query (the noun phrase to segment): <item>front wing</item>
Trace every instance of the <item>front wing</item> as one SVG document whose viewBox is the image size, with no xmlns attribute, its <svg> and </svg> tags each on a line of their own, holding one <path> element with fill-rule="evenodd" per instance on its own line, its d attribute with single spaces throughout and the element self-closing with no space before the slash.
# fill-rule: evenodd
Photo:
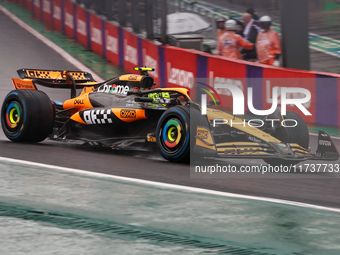
<svg viewBox="0 0 340 255">
<path fill-rule="evenodd" d="M 295 143 L 288 143 L 288 144 L 277 142 L 268 142 L 264 141 L 254 142 L 233 142 L 215 143 L 212 135 L 209 129 L 204 127 L 197 127 L 195 136 L 196 140 L 194 150 L 195 153 L 199 153 L 207 157 L 238 158 L 270 159 L 279 159 L 283 160 L 296 161 L 298 162 L 306 160 L 326 160 L 333 161 L 339 159 L 339 154 L 331 138 L 327 132 L 320 130 L 318 136 L 318 146 L 315 154 L 313 154 L 308 150 Z"/>
</svg>

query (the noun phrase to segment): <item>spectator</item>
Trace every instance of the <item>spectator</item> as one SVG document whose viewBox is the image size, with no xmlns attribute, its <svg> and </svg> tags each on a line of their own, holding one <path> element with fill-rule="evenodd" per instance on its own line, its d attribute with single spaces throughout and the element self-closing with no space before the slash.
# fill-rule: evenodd
<svg viewBox="0 0 340 255">
<path fill-rule="evenodd" d="M 241 47 L 245 48 L 246 49 L 251 49 L 255 46 L 253 44 L 246 41 L 239 35 L 235 33 L 235 30 L 237 30 L 237 24 L 235 20 L 229 20 L 225 22 L 225 27 L 226 31 L 220 38 L 218 44 L 218 53 L 223 56 L 235 59 L 241 59 L 240 48 Z"/>
<path fill-rule="evenodd" d="M 226 19 L 223 17 L 219 17 L 216 22 L 217 28 L 216 36 L 217 40 L 218 41 L 220 37 L 220 36 L 224 34 L 225 30 L 224 23 L 225 25 Z"/>
<path fill-rule="evenodd" d="M 259 20 L 259 18 L 256 11 L 252 8 L 248 8 L 246 11 L 246 13 L 250 14 L 255 21 Z"/>
<path fill-rule="evenodd" d="M 258 35 L 256 43 L 257 56 L 260 63 L 264 64 L 273 65 L 275 59 L 279 59 L 279 57 L 281 53 L 281 45 L 278 33 L 271 29 L 271 18 L 268 16 L 264 16 L 260 18 L 261 26 L 262 30 Z"/>
<path fill-rule="evenodd" d="M 252 43 L 255 45 L 258 34 L 260 31 L 260 27 L 258 27 L 255 23 L 254 25 L 254 20 L 251 15 L 252 14 L 247 13 L 243 15 L 242 19 L 244 27 L 243 34 L 242 33 L 243 38 Z M 243 59 L 248 61 L 255 62 L 257 58 L 256 49 L 257 48 L 254 48 L 250 50 L 244 49 L 242 49 L 241 54 L 243 55 Z"/>
</svg>

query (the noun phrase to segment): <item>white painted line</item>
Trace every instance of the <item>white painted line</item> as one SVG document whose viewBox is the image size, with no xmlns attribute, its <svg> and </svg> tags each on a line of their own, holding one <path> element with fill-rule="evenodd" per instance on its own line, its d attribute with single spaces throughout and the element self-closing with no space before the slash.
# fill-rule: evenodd
<svg viewBox="0 0 340 255">
<path fill-rule="evenodd" d="M 313 33 L 309 33 L 310 35 L 325 39 L 339 43 L 340 43 L 340 40 L 339 40 L 325 36 L 323 36 Z"/>
<path fill-rule="evenodd" d="M 99 76 L 92 70 L 83 64 L 63 49 L 41 34 L 37 31 L 31 27 L 29 26 L 16 16 L 0 5 L 0 11 L 2 12 L 20 26 L 27 31 L 44 43 L 55 51 L 59 54 L 66 60 L 73 65 L 79 70 L 87 72 L 92 74 L 93 78 L 98 82 L 101 82 L 105 80 L 103 79 Z"/>
<path fill-rule="evenodd" d="M 340 55 L 338 54 L 327 51 L 313 46 L 310 46 L 310 49 L 312 49 L 326 54 L 336 57 L 340 58 Z M 333 74 L 338 76 L 338 74 L 334 74 L 336 73 Z"/>
<path fill-rule="evenodd" d="M 10 158 L 0 157 L 0 162 L 5 162 L 21 164 L 29 166 L 45 168 L 79 175 L 80 176 L 84 176 L 103 179 L 110 180 L 122 181 L 131 183 L 135 183 L 158 187 L 163 188 L 183 191 L 197 193 L 226 197 L 244 199 L 274 203 L 287 205 L 306 208 L 320 210 L 335 212 L 340 213 L 340 209 L 309 204 L 291 201 L 271 198 L 251 196 L 225 192 L 211 190 L 186 186 L 151 181 L 133 178 L 105 174 L 76 169 L 57 166 L 27 161 L 15 159 Z"/>
</svg>

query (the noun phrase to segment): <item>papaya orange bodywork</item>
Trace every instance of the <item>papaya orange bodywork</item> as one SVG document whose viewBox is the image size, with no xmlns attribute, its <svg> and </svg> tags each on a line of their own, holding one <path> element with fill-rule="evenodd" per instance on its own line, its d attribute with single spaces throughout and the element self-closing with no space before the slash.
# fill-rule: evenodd
<svg viewBox="0 0 340 255">
<path fill-rule="evenodd" d="M 23 89 L 36 90 L 36 88 L 31 79 L 20 79 L 12 78 L 13 86 L 14 84 L 15 89 Z"/>
<path fill-rule="evenodd" d="M 141 75 L 131 74 L 127 74 L 125 75 L 121 75 L 119 78 L 120 81 L 141 81 L 141 79 L 145 76 Z"/>
<path fill-rule="evenodd" d="M 86 109 L 93 108 L 93 107 L 89 99 L 89 95 L 90 94 L 86 93 L 72 99 L 66 100 L 63 105 L 63 109 L 66 109 L 75 108 L 71 113 Z"/>
<path fill-rule="evenodd" d="M 72 115 L 70 119 L 71 119 L 79 123 L 87 125 L 81 118 L 79 112 L 75 113 L 74 115 Z"/>
<path fill-rule="evenodd" d="M 95 87 L 93 86 L 89 87 L 84 87 L 80 95 L 81 97 L 83 95 L 91 92 L 94 91 Z"/>
</svg>

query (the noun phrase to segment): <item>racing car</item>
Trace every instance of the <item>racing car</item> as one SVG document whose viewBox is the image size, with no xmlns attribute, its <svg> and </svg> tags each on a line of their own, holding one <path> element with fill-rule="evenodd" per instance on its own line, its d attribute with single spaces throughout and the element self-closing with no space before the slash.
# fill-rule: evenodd
<svg viewBox="0 0 340 255">
<path fill-rule="evenodd" d="M 330 136 L 324 131 L 319 131 L 317 152 L 312 155 L 309 145 L 309 135 L 307 125 L 297 113 L 288 111 L 286 116 L 282 116 L 277 112 L 265 118 L 278 119 L 288 122 L 294 120 L 299 124 L 294 127 L 289 127 L 280 125 L 272 126 L 264 125 L 260 127 L 237 125 L 232 126 L 228 123 L 216 123 L 215 119 L 232 119 L 236 121 L 243 121 L 220 109 L 208 107 L 206 116 L 201 114 L 201 106 L 193 101 L 190 97 L 188 88 L 154 88 L 154 79 L 148 74 L 155 68 L 141 67 L 135 67 L 139 74 L 125 74 L 100 83 L 95 81 L 90 73 L 79 71 L 21 69 L 17 71 L 20 78 L 12 78 L 15 90 L 8 93 L 4 100 L 1 111 L 1 123 L 3 131 L 7 138 L 14 142 L 34 143 L 43 141 L 47 138 L 58 141 L 71 140 L 77 140 L 93 145 L 107 147 L 114 149 L 128 149 L 137 144 L 145 144 L 146 148 L 156 148 L 165 159 L 172 162 L 181 162 L 193 159 L 210 157 L 233 158 L 251 158 L 262 159 L 269 164 L 296 164 L 305 160 L 335 160 L 339 159 L 339 154 Z M 58 89 L 70 89 L 70 99 L 63 102 L 51 101 L 47 94 L 37 88 L 41 86 Z"/>
</svg>

